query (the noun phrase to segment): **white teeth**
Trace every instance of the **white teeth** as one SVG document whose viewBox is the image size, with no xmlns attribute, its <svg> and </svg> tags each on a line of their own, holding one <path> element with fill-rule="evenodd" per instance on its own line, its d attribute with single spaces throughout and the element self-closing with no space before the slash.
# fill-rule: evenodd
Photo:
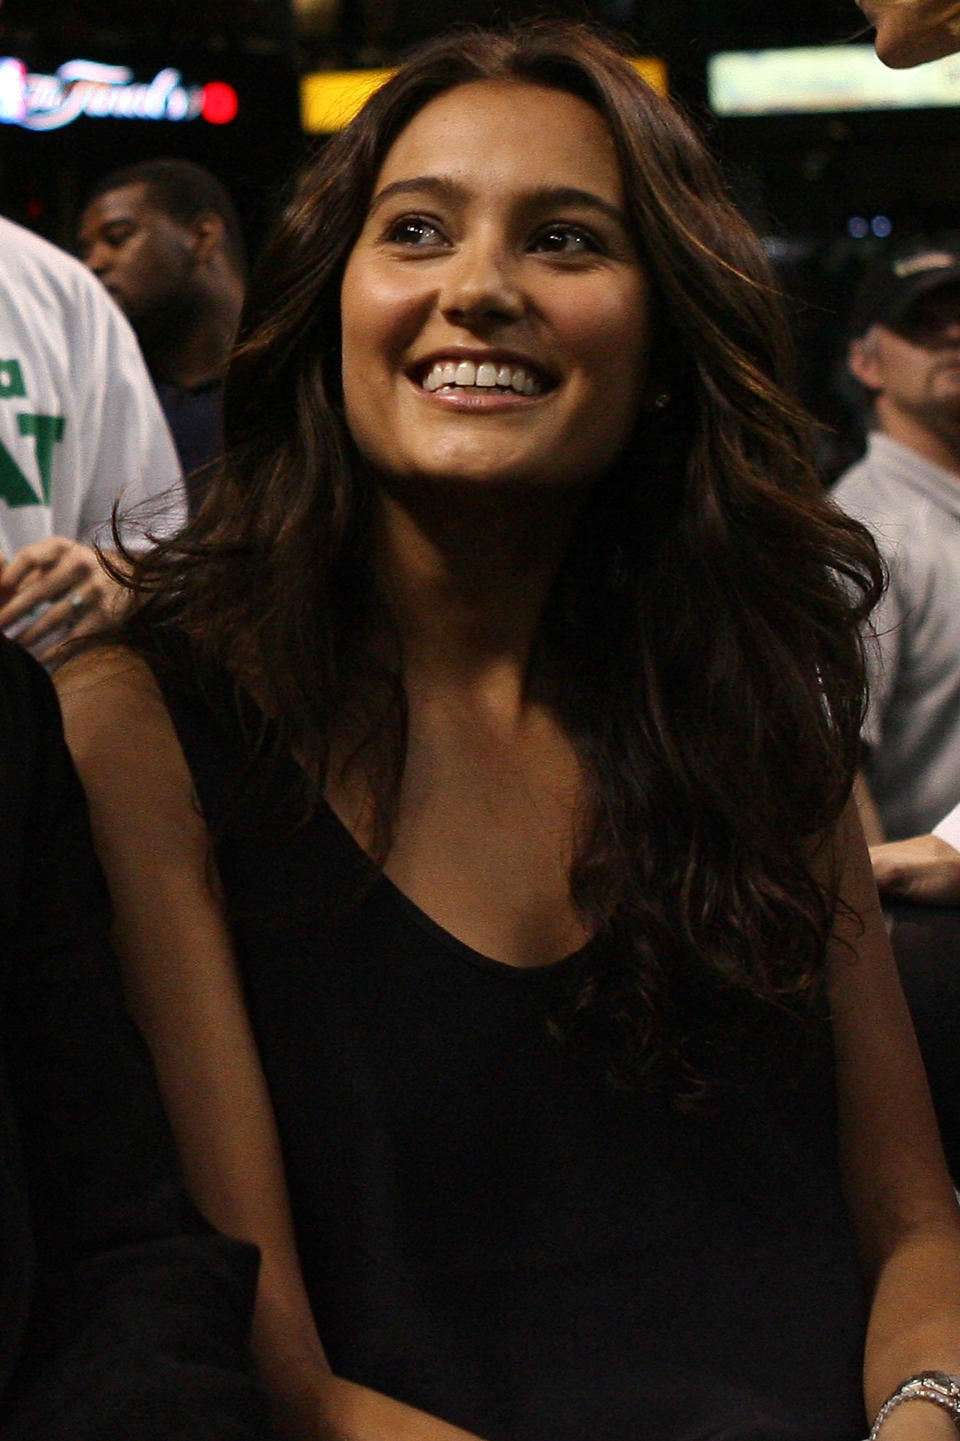
<svg viewBox="0 0 960 1441">
<path fill-rule="evenodd" d="M 478 365 L 472 361 L 441 360 L 434 363 L 422 381 L 422 388 L 431 393 L 447 386 L 490 389 L 497 387 L 527 396 L 540 395 L 542 388 L 539 379 L 525 367 L 484 361 Z"/>
</svg>

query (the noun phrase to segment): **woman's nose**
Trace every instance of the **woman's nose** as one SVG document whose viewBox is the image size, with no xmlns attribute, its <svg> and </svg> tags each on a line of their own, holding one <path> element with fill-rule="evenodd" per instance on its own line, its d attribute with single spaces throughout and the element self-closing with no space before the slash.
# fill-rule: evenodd
<svg viewBox="0 0 960 1441">
<path fill-rule="evenodd" d="M 479 238 L 464 242 L 450 258 L 440 299 L 440 307 L 446 317 L 455 322 L 469 324 L 511 321 L 518 319 L 525 313 L 526 305 L 518 274 L 516 258 L 499 241 Z"/>
</svg>

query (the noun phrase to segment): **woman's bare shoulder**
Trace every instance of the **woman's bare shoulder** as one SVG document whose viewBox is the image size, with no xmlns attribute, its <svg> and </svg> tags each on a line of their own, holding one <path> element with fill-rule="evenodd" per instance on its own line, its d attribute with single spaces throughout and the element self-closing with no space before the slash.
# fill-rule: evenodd
<svg viewBox="0 0 960 1441">
<path fill-rule="evenodd" d="M 98 797 L 152 798 L 156 802 L 192 803 L 192 783 L 179 741 L 160 689 L 148 663 L 134 651 L 118 645 L 94 649 L 69 659 L 53 677 L 59 696 L 67 742 L 94 809 Z"/>
<path fill-rule="evenodd" d="M 105 713 L 114 705 L 136 705 L 138 701 L 145 705 L 160 699 L 160 692 L 151 670 L 144 658 L 130 648 L 117 644 L 84 651 L 70 658 L 55 671 L 53 679 L 63 709 L 82 711 L 92 706 Z"/>
</svg>

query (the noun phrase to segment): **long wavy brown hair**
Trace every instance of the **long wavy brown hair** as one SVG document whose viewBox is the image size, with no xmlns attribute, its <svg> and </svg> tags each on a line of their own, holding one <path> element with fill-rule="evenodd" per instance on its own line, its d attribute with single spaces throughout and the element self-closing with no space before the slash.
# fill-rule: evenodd
<svg viewBox="0 0 960 1441">
<path fill-rule="evenodd" d="M 577 749 L 588 793 L 570 880 L 574 902 L 604 942 L 556 1024 L 619 1081 L 666 1085 L 675 1096 L 695 1096 L 752 1037 L 771 1036 L 776 1050 L 796 1018 L 817 1014 L 835 897 L 810 871 L 849 795 L 857 761 L 864 686 L 860 631 L 882 588 L 881 566 L 869 535 L 825 500 L 811 461 L 810 422 L 791 394 L 791 345 L 781 302 L 761 244 L 729 201 L 716 168 L 679 110 L 648 87 L 612 42 L 583 27 L 543 22 L 500 33 L 465 33 L 422 48 L 306 168 L 253 278 L 226 386 L 226 459 L 201 511 L 185 531 L 136 562 L 126 641 L 156 655 L 169 631 L 187 632 L 202 663 L 219 663 L 275 717 L 276 745 L 304 761 L 317 801 L 327 775 L 333 731 L 360 715 L 367 741 L 356 754 L 375 796 L 385 854 L 405 755 L 402 658 L 386 666 L 367 643 L 373 611 L 386 604 L 368 564 L 370 485 L 345 422 L 340 394 L 340 283 L 386 153 L 407 122 L 435 95 L 472 80 L 530 82 L 576 94 L 604 116 L 616 144 L 635 242 L 655 292 L 657 327 L 651 370 L 673 399 L 663 412 L 643 419 L 612 472 L 597 484 L 543 614 L 532 665 Z"/>
</svg>

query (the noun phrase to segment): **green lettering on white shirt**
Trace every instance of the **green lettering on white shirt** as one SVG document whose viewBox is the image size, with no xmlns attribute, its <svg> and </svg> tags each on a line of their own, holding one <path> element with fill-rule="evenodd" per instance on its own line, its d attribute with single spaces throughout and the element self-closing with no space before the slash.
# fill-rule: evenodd
<svg viewBox="0 0 960 1441">
<path fill-rule="evenodd" d="M 26 393 L 21 369 L 17 359 L 0 360 L 0 399 L 17 398 L 24 398 Z"/>
<path fill-rule="evenodd" d="M 62 438 L 65 427 L 64 417 L 23 412 L 17 415 L 19 432 L 24 437 L 33 439 L 42 492 L 39 496 L 5 445 L 0 440 L 0 497 L 11 508 L 39 505 L 50 501 L 54 447 Z"/>
<path fill-rule="evenodd" d="M 64 418 L 59 416 L 25 413 L 19 413 L 17 419 L 21 435 L 34 437 L 37 464 L 40 475 L 44 503 L 50 502 L 52 460 L 55 444 L 62 439 L 65 426 Z"/>
</svg>

